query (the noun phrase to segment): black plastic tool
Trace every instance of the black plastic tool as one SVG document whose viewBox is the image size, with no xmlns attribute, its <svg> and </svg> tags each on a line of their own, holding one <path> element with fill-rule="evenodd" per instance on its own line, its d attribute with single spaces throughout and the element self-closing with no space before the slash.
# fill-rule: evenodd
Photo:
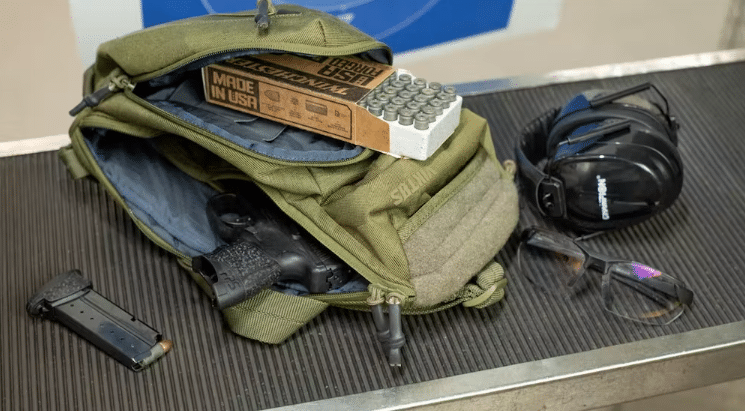
<svg viewBox="0 0 745 411">
<path fill-rule="evenodd" d="M 30 315 L 56 321 L 66 326 L 127 367 L 135 371 L 140 371 L 156 361 L 171 349 L 173 344 L 168 340 L 163 340 L 160 333 L 93 290 L 91 281 L 83 277 L 79 270 L 72 270 L 58 275 L 43 287 L 27 301 L 26 309 Z"/>
</svg>

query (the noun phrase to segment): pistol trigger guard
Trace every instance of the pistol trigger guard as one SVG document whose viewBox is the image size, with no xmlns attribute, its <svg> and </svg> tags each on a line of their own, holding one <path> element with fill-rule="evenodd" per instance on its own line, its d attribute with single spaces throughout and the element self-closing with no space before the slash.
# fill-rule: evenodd
<svg viewBox="0 0 745 411">
<path fill-rule="evenodd" d="M 243 229 L 251 225 L 251 218 L 247 216 L 240 216 L 234 219 L 226 219 L 223 214 L 220 219 L 224 224 L 232 228 L 236 228 Z"/>
<path fill-rule="evenodd" d="M 253 220 L 247 212 L 247 201 L 235 194 L 228 193 L 219 194 L 209 199 L 206 209 L 208 220 L 212 229 L 218 236 L 222 240 L 229 243 L 236 240 L 241 234 L 245 230 L 252 226 Z M 230 220 L 226 216 L 236 216 Z"/>
</svg>

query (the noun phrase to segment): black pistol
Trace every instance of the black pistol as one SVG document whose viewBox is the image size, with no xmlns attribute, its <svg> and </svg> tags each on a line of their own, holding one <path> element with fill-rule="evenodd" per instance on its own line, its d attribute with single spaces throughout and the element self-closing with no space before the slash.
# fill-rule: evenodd
<svg viewBox="0 0 745 411">
<path fill-rule="evenodd" d="M 221 309 L 237 304 L 278 282 L 295 282 L 301 284 L 312 294 L 325 293 L 346 283 L 353 275 L 352 269 L 329 251 L 296 223 L 288 217 L 257 188 L 251 191 L 251 202 L 245 197 L 230 193 L 220 194 L 208 200 L 207 213 L 212 229 L 227 244 L 219 247 L 211 253 L 192 258 L 192 268 L 206 280 L 212 292 L 215 305 Z"/>
</svg>

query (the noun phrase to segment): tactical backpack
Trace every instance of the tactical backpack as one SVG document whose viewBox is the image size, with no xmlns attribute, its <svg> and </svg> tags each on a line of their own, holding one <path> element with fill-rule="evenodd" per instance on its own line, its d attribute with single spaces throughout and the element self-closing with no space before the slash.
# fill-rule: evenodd
<svg viewBox="0 0 745 411">
<path fill-rule="evenodd" d="M 309 56 L 352 56 L 391 65 L 391 49 L 331 15 L 293 5 L 269 6 L 267 12 L 254 11 L 200 16 L 148 28 L 100 45 L 95 64 L 84 73 L 84 101 L 71 113 L 76 116 L 70 130 L 72 144 L 59 152 L 74 178 L 95 177 L 149 239 L 173 254 L 207 292 L 206 280 L 191 269 L 192 258 L 212 252 L 225 243 L 211 230 L 205 210 L 211 197 L 249 182 L 259 188 L 277 207 L 359 275 L 353 280 L 325 293 L 316 294 L 277 284 L 221 310 L 227 323 L 234 333 L 268 343 L 280 343 L 329 306 L 372 311 L 382 339 L 393 353 L 403 344 L 398 315 L 426 313 L 459 305 L 482 308 L 499 301 L 504 294 L 503 270 L 493 259 L 517 224 L 518 212 L 514 163 L 497 161 L 487 121 L 466 109 L 462 110 L 460 123 L 451 137 L 426 161 L 398 158 L 252 116 L 209 106 L 202 95 L 200 69 L 208 64 L 239 56 L 281 52 Z"/>
</svg>

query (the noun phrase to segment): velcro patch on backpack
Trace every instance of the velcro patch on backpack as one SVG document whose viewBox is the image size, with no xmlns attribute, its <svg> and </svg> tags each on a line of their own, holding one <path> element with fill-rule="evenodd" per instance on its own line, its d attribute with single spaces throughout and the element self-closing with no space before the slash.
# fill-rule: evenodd
<svg viewBox="0 0 745 411">
<path fill-rule="evenodd" d="M 409 264 L 411 280 L 416 291 L 416 305 L 421 307 L 435 305 L 453 296 L 483 267 L 488 263 L 501 248 L 515 227 L 518 218 L 517 193 L 513 180 L 504 176 L 490 159 L 485 159 L 471 180 L 456 193 L 406 240 L 404 248 Z"/>
</svg>

